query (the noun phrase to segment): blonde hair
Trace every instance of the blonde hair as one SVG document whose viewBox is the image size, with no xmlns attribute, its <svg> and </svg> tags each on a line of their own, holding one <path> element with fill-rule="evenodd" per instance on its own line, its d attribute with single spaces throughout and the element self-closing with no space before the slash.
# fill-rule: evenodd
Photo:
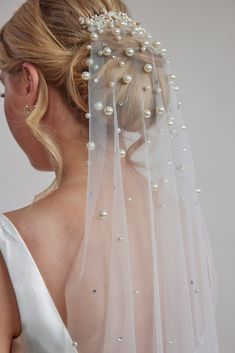
<svg viewBox="0 0 235 353">
<path fill-rule="evenodd" d="M 87 46 L 90 42 L 90 33 L 79 24 L 79 17 L 99 14 L 101 8 L 111 11 L 118 11 L 125 12 L 130 16 L 128 7 L 120 0 L 28 0 L 16 11 L 12 17 L 2 28 L 0 32 L 0 68 L 14 75 L 21 71 L 23 62 L 30 62 L 36 66 L 40 78 L 38 99 L 36 107 L 27 118 L 26 123 L 31 129 L 35 137 L 41 142 L 48 152 L 56 177 L 48 188 L 36 196 L 33 203 L 47 196 L 60 186 L 63 168 L 63 162 L 55 133 L 44 124 L 41 123 L 48 107 L 48 83 L 57 89 L 72 112 L 79 117 L 78 121 L 88 136 L 89 130 L 89 119 L 85 119 L 85 114 L 88 110 L 88 84 L 81 76 L 82 72 L 87 70 L 86 62 L 89 57 L 89 50 Z M 120 87 L 118 98 L 124 97 L 129 100 L 127 106 L 135 108 L 138 94 L 137 90 L 142 90 L 142 86 L 137 81 L 134 94 L 127 96 L 126 87 Z M 128 130 L 128 126 L 135 126 L 136 131 L 140 129 L 140 121 L 133 125 L 133 121 L 128 121 L 128 116 L 135 117 L 139 115 L 126 113 L 122 120 L 122 127 Z M 144 142 L 143 135 L 135 145 L 130 147 L 130 154 Z M 119 67 L 116 76 L 131 71 L 131 64 L 121 71 Z M 146 53 L 140 53 L 141 59 L 147 63 L 149 58 Z M 110 73 L 115 70 L 110 66 Z M 164 75 L 163 81 L 167 81 Z M 111 61 L 108 65 L 112 65 Z"/>
</svg>

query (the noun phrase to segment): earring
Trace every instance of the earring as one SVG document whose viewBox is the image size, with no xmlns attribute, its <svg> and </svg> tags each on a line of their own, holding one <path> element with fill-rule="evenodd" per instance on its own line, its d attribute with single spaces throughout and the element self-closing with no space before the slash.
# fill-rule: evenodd
<svg viewBox="0 0 235 353">
<path fill-rule="evenodd" d="M 25 108 L 26 109 L 26 113 L 30 114 L 31 112 L 31 111 L 28 104 L 27 104 Z M 33 109 L 35 109 L 36 105 L 35 106 L 34 104 Z"/>
</svg>

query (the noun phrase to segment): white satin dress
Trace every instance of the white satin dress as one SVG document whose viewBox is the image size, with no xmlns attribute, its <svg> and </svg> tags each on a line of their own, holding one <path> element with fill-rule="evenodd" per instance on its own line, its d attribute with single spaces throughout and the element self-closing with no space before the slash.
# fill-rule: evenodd
<svg viewBox="0 0 235 353">
<path fill-rule="evenodd" d="M 76 344 L 70 335 L 56 307 L 36 264 L 28 248 L 17 230 L 10 220 L 4 214 L 0 214 L 0 249 L 6 264 L 16 296 L 21 319 L 22 329 L 21 335 L 13 340 L 11 349 L 11 353 L 77 353 L 78 349 Z"/>
</svg>

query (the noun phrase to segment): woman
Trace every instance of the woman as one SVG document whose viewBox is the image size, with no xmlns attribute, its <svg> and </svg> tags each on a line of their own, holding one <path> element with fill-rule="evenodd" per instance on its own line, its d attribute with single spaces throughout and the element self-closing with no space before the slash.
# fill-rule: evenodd
<svg viewBox="0 0 235 353">
<path fill-rule="evenodd" d="M 71 352 L 96 353 L 169 353 L 218 353 L 214 310 L 216 305 L 217 281 L 206 228 L 197 198 L 190 147 L 175 91 L 174 76 L 168 70 L 165 51 L 159 42 L 150 43 L 151 35 L 129 16 L 127 6 L 121 0 L 56 0 L 27 0 L 2 28 L 0 39 L 0 57 L 1 79 L 5 89 L 3 96 L 5 113 L 9 127 L 16 140 L 28 157 L 33 167 L 42 171 L 55 171 L 55 181 L 28 206 L 2 214 L 0 220 L 1 279 L 0 284 L 0 353 L 63 353 Z"/>
</svg>

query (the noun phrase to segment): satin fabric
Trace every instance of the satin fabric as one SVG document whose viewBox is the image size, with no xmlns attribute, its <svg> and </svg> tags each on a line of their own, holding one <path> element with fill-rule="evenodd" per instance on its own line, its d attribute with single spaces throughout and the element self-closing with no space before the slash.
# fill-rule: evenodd
<svg viewBox="0 0 235 353">
<path fill-rule="evenodd" d="M 17 230 L 10 220 L 4 214 L 0 214 L 0 249 L 6 264 L 16 296 L 21 319 L 22 329 L 21 335 L 13 340 L 11 349 L 11 353 L 77 353 L 77 350 L 73 343 L 73 340 L 68 331 L 56 307 L 48 290 L 37 266 L 25 243 Z"/>
</svg>

